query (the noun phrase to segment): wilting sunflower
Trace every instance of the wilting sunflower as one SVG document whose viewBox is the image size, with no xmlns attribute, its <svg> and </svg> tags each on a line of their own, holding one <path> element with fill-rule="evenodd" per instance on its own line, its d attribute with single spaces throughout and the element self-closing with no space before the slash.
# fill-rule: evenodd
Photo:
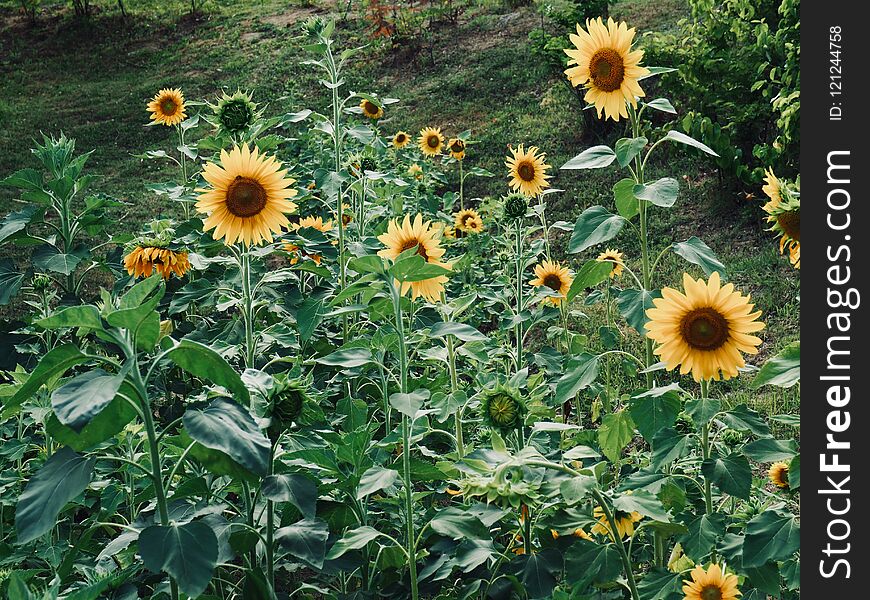
<svg viewBox="0 0 870 600">
<path fill-rule="evenodd" d="M 649 70 L 639 64 L 643 54 L 642 50 L 630 50 L 636 30 L 623 22 L 617 23 L 609 17 L 606 26 L 600 17 L 586 22 L 586 31 L 577 25 L 577 34 L 571 34 L 570 39 L 576 48 L 563 50 L 570 58 L 565 74 L 574 87 L 583 85 L 588 89 L 583 100 L 595 106 L 599 119 L 604 111 L 606 116 L 616 121 L 621 117 L 628 118 L 626 103 L 636 106 L 636 98 L 646 96 L 638 82 L 640 78 L 649 74 Z"/>
<path fill-rule="evenodd" d="M 440 128 L 427 127 L 421 130 L 418 140 L 418 144 L 424 155 L 434 157 L 441 153 L 442 147 L 444 143 L 444 137 L 441 132 Z"/>
<path fill-rule="evenodd" d="M 424 221 L 422 215 L 417 214 L 412 223 L 410 215 L 406 215 L 401 225 L 395 220 L 391 220 L 386 233 L 377 237 L 387 248 L 378 252 L 378 256 L 394 260 L 403 252 L 412 248 L 417 248 L 417 253 L 428 262 L 450 270 L 452 265 L 440 261 L 446 250 L 440 246 L 439 231 L 428 221 Z M 449 279 L 443 274 L 420 281 L 406 282 L 401 283 L 401 294 L 403 295 L 409 291 L 413 300 L 420 296 L 431 302 L 438 302 L 444 289 L 444 285 Z"/>
<path fill-rule="evenodd" d="M 772 199 L 762 207 L 768 215 L 767 220 L 771 226 L 769 230 L 774 232 L 780 236 L 780 250 L 782 254 L 787 247 L 789 253 L 790 261 L 796 268 L 800 269 L 800 191 L 787 185 L 783 185 L 776 179 L 776 189 L 767 195 Z M 772 188 L 773 184 L 769 182 L 764 188 Z M 768 178 L 775 178 L 770 171 Z"/>
<path fill-rule="evenodd" d="M 612 266 L 610 274 L 610 278 L 614 278 L 621 275 L 624 269 L 623 254 L 615 249 L 607 249 L 595 259 L 600 262 L 610 262 Z"/>
<path fill-rule="evenodd" d="M 778 487 L 784 489 L 789 489 L 789 481 L 788 477 L 789 471 L 789 465 L 784 462 L 776 462 L 769 468 L 768 475 L 771 482 Z"/>
<path fill-rule="evenodd" d="M 542 302 L 550 303 L 554 306 L 559 306 L 566 297 L 573 281 L 573 277 L 567 267 L 563 266 L 555 261 L 544 260 L 543 262 L 535 266 L 534 272 L 537 278 L 530 280 L 530 285 L 537 287 L 545 286 L 559 295 L 555 296 L 548 296 L 543 299 Z"/>
<path fill-rule="evenodd" d="M 538 152 L 539 148 L 532 146 L 526 151 L 521 143 L 516 149 L 511 148 L 512 157 L 507 157 L 505 165 L 508 166 L 510 179 L 509 184 L 512 189 L 521 192 L 527 196 L 535 196 L 541 194 L 545 187 L 549 187 L 547 171 L 551 166 L 544 163 L 546 154 Z"/>
<path fill-rule="evenodd" d="M 403 148 L 409 144 L 411 139 L 409 134 L 404 131 L 399 131 L 393 136 L 392 143 L 395 148 L 399 149 Z"/>
<path fill-rule="evenodd" d="M 384 113 L 383 108 L 369 100 L 365 99 L 360 102 L 359 106 L 362 111 L 363 115 L 371 119 L 378 119 L 383 117 Z"/>
<path fill-rule="evenodd" d="M 654 307 L 647 310 L 647 336 L 659 344 L 655 350 L 670 371 L 680 365 L 680 374 L 691 373 L 695 381 L 721 379 L 728 379 L 738 375 L 738 369 L 746 365 L 741 353 L 755 354 L 762 340 L 751 334 L 764 328 L 765 324 L 757 320 L 762 311 L 752 311 L 754 305 L 749 303 L 750 298 L 735 290 L 733 284 L 721 285 L 719 273 L 715 271 L 706 283 L 702 279 L 694 280 L 685 272 L 683 278 L 684 294 L 670 287 L 662 289 L 662 297 L 653 299 Z"/>
<path fill-rule="evenodd" d="M 736 575 L 725 573 L 723 568 L 716 564 L 712 564 L 706 571 L 701 565 L 697 565 L 691 572 L 691 580 L 684 580 L 683 592 L 685 595 L 684 600 L 735 600 L 742 595 L 738 588 L 738 579 Z"/>
<path fill-rule="evenodd" d="M 296 180 L 286 177 L 287 170 L 282 170 L 276 158 L 260 154 L 256 147 L 252 150 L 245 144 L 240 148 L 236 145 L 229 153 L 222 149 L 220 156 L 220 164 L 206 163 L 203 172 L 204 179 L 211 184 L 212 189 L 196 189 L 201 192 L 196 206 L 199 211 L 207 215 L 203 225 L 204 230 L 214 229 L 213 239 L 223 238 L 227 246 L 240 241 L 247 245 L 261 244 L 264 240 L 272 243 L 274 234 L 289 226 L 289 222 L 285 214 L 292 212 L 298 207 L 288 199 L 296 195 L 296 190 L 290 187 Z"/>
<path fill-rule="evenodd" d="M 481 410 L 483 421 L 488 426 L 505 432 L 513 430 L 522 425 L 524 418 L 528 411 L 525 401 L 519 389 L 508 384 L 498 383 L 493 387 L 482 390 Z"/>
<path fill-rule="evenodd" d="M 465 142 L 459 138 L 451 138 L 447 145 L 450 156 L 457 160 L 463 160 L 465 156 L 465 152 L 466 146 Z"/>
<path fill-rule="evenodd" d="M 190 269 L 187 251 L 176 251 L 163 247 L 137 245 L 124 258 L 124 265 L 129 274 L 137 278 L 142 277 L 149 277 L 154 270 L 166 280 L 173 274 L 180 278 Z"/>
<path fill-rule="evenodd" d="M 168 126 L 175 126 L 181 123 L 186 118 L 184 97 L 182 91 L 177 88 L 165 88 L 160 90 L 148 104 L 147 110 L 152 113 L 149 118 L 157 124 L 162 124 Z"/>
<path fill-rule="evenodd" d="M 480 233 L 483 229 L 483 223 L 482 219 L 475 209 L 464 209 L 455 214 L 455 228 L 461 231 L 469 233 Z"/>
<path fill-rule="evenodd" d="M 642 515 L 635 511 L 629 513 L 614 509 L 612 512 L 618 535 L 620 539 L 634 534 L 635 529 L 634 524 L 643 519 Z M 604 535 L 610 534 L 611 530 L 610 524 L 602 507 L 598 505 L 593 512 L 593 516 L 599 521 L 590 529 L 594 533 L 598 533 Z"/>
</svg>

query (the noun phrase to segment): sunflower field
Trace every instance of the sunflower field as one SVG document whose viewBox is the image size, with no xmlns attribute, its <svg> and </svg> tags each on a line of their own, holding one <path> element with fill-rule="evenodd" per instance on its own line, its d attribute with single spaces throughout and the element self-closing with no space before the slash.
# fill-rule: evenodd
<svg viewBox="0 0 870 600">
<path fill-rule="evenodd" d="M 376 44 L 385 53 L 384 34 L 357 45 L 347 13 L 383 5 L 307 7 L 286 40 L 300 56 L 287 73 L 310 83 L 309 102 L 212 80 L 210 93 L 189 93 L 185 72 L 164 61 L 160 83 L 132 104 L 133 124 L 147 142 L 127 154 L 136 168 L 107 181 L 94 165 L 102 148 L 83 148 L 68 131 L 32 131 L 14 147 L 1 137 L 3 153 L 16 153 L 15 168 L 1 173 L 0 294 L 4 328 L 0 404 L 0 597 L 16 600 L 321 599 L 795 600 L 800 596 L 799 342 L 787 314 L 799 312 L 800 176 L 782 153 L 755 176 L 745 167 L 738 206 L 723 210 L 718 192 L 704 183 L 723 155 L 681 123 L 692 98 L 666 96 L 682 65 L 651 63 L 643 49 L 648 33 L 596 1 L 594 11 L 559 35 L 562 64 L 552 89 L 564 92 L 565 110 L 536 134 L 549 104 L 494 127 L 498 98 L 474 106 L 480 125 L 413 107 L 358 64 Z M 457 22 L 472 6 L 399 6 L 429 24 Z M 767 158 L 782 134 L 772 121 Z M 449 112 L 452 92 L 432 91 Z M 14 121 L 0 99 L 0 122 Z"/>
</svg>

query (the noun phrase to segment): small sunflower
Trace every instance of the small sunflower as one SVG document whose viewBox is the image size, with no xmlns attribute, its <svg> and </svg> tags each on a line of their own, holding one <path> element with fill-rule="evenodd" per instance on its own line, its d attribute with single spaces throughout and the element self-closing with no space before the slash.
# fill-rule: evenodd
<svg viewBox="0 0 870 600">
<path fill-rule="evenodd" d="M 384 111 L 382 107 L 369 100 L 365 99 L 360 102 L 359 106 L 362 111 L 363 115 L 371 119 L 379 119 L 383 117 Z"/>
<path fill-rule="evenodd" d="M 237 134 L 246 130 L 253 124 L 257 114 L 257 106 L 248 93 L 238 91 L 231 95 L 223 94 L 217 105 L 213 107 L 215 118 L 220 129 L 224 130 L 232 134 Z"/>
<path fill-rule="evenodd" d="M 305 405 L 311 401 L 308 391 L 308 386 L 304 380 L 297 378 L 289 378 L 285 372 L 274 377 L 275 385 L 270 394 L 266 415 L 270 421 L 267 431 L 270 438 L 274 441 L 278 439 L 282 433 L 291 427 L 293 423 L 297 421 L 302 414 Z"/>
<path fill-rule="evenodd" d="M 333 228 L 333 224 L 332 220 L 325 221 L 319 216 L 316 217 L 312 216 L 308 216 L 302 218 L 297 222 L 291 224 L 292 229 L 295 231 L 304 228 L 312 228 L 324 233 L 330 232 Z"/>
<path fill-rule="evenodd" d="M 378 252 L 381 257 L 394 260 L 403 252 L 412 248 L 417 248 L 417 253 L 428 262 L 450 270 L 451 264 L 440 261 L 446 250 L 440 246 L 439 230 L 428 221 L 424 221 L 422 215 L 417 214 L 412 222 L 410 215 L 406 215 L 401 225 L 395 220 L 390 221 L 386 233 L 377 237 L 387 248 Z M 401 283 L 401 295 L 410 291 L 412 300 L 420 296 L 433 303 L 439 301 L 448 279 L 446 275 L 439 275 L 421 281 L 405 282 Z"/>
<path fill-rule="evenodd" d="M 421 180 L 423 177 L 423 169 L 419 164 L 415 163 L 408 168 L 408 174 L 416 180 Z"/>
<path fill-rule="evenodd" d="M 586 21 L 586 31 L 578 24 L 576 28 L 577 34 L 570 34 L 570 40 L 576 48 L 563 50 L 569 56 L 568 67 L 564 72 L 574 87 L 584 86 L 588 89 L 583 100 L 595 106 L 599 119 L 604 111 L 605 117 L 618 121 L 620 117 L 627 118 L 627 102 L 636 107 L 636 98 L 646 96 L 638 82 L 640 78 L 649 74 L 649 70 L 639 64 L 643 54 L 642 50 L 630 50 L 636 30 L 623 22 L 617 23 L 608 17 L 607 25 L 599 18 Z"/>
<path fill-rule="evenodd" d="M 454 225 L 456 229 L 468 233 L 480 233 L 483 229 L 483 223 L 482 219 L 475 209 L 464 209 L 456 213 Z"/>
<path fill-rule="evenodd" d="M 685 595 L 683 600 L 735 600 L 742 595 L 738 588 L 738 579 L 736 575 L 726 574 L 723 568 L 716 564 L 712 564 L 706 571 L 700 564 L 691 571 L 691 580 L 684 580 L 683 592 Z"/>
<path fill-rule="evenodd" d="M 719 273 L 715 271 L 706 283 L 701 279 L 695 280 L 685 272 L 683 278 L 684 294 L 670 287 L 662 289 L 662 297 L 653 299 L 654 307 L 647 310 L 647 336 L 659 344 L 654 353 L 660 356 L 669 371 L 679 366 L 681 376 L 691 372 L 695 381 L 711 380 L 728 379 L 738 375 L 738 369 L 746 365 L 741 353 L 755 354 L 762 340 L 751 334 L 764 328 L 765 324 L 757 320 L 762 311 L 752 311 L 754 305 L 749 303 L 750 298 L 735 290 L 733 284 L 721 285 Z"/>
<path fill-rule="evenodd" d="M 770 167 L 765 172 L 765 184 L 762 188 L 763 193 L 771 200 L 762 208 L 767 212 L 776 207 L 781 201 L 781 183 Z"/>
<path fill-rule="evenodd" d="M 411 140 L 410 136 L 407 132 L 403 131 L 398 131 L 394 136 L 392 140 L 392 144 L 395 148 L 400 149 L 405 147 L 409 144 Z"/>
<path fill-rule="evenodd" d="M 483 420 L 489 427 L 503 431 L 513 430 L 521 426 L 528 410 L 524 399 L 520 391 L 514 387 L 503 383 L 499 383 L 491 388 L 487 388 L 482 391 L 481 411 Z"/>
<path fill-rule="evenodd" d="M 799 190 L 781 185 L 775 193 L 778 199 L 772 198 L 763 208 L 768 215 L 767 220 L 771 227 L 769 229 L 780 236 L 780 250 L 782 254 L 787 247 L 789 252 L 790 262 L 800 270 L 800 195 Z"/>
<path fill-rule="evenodd" d="M 168 248 L 143 245 L 138 245 L 124 257 L 124 265 L 129 274 L 137 278 L 143 277 L 148 278 L 154 270 L 166 280 L 173 274 L 180 278 L 184 276 L 191 266 L 188 259 L 188 253 L 184 251 L 175 251 Z"/>
<path fill-rule="evenodd" d="M 450 156 L 457 160 L 463 160 L 465 156 L 466 143 L 462 139 L 458 138 L 451 138 L 447 145 Z"/>
<path fill-rule="evenodd" d="M 577 528 L 573 533 L 574 536 L 588 541 L 594 541 L 594 538 L 588 534 L 585 530 L 581 528 Z"/>
<path fill-rule="evenodd" d="M 534 272 L 537 277 L 529 282 L 534 287 L 546 287 L 559 295 L 545 297 L 542 302 L 549 303 L 555 306 L 559 306 L 566 297 L 573 281 L 573 277 L 567 267 L 563 266 L 555 261 L 544 260 L 543 262 L 535 266 Z"/>
<path fill-rule="evenodd" d="M 610 262 L 612 266 L 610 274 L 610 278 L 614 278 L 621 275 L 624 269 L 623 254 L 615 249 L 607 249 L 595 259 L 599 262 Z"/>
<path fill-rule="evenodd" d="M 789 472 L 789 465 L 784 462 L 776 462 L 769 468 L 768 475 L 771 482 L 778 487 L 784 489 L 789 489 L 789 484 L 788 476 Z"/>
<path fill-rule="evenodd" d="M 418 140 L 418 144 L 424 155 L 432 157 L 439 155 L 444 144 L 444 138 L 440 128 L 427 127 L 421 130 Z"/>
<path fill-rule="evenodd" d="M 619 538 L 621 539 L 627 536 L 631 537 L 634 534 L 635 528 L 634 524 L 643 519 L 642 515 L 635 511 L 629 513 L 614 509 L 613 516 Z M 610 534 L 611 530 L 610 524 L 602 507 L 598 505 L 593 512 L 593 516 L 599 521 L 590 529 L 594 533 L 598 533 L 604 535 Z"/>
<path fill-rule="evenodd" d="M 264 240 L 272 243 L 274 234 L 289 226 L 289 222 L 285 214 L 296 210 L 296 204 L 288 200 L 296 195 L 296 190 L 290 187 L 296 180 L 286 177 L 287 170 L 282 170 L 276 158 L 260 154 L 256 147 L 251 151 L 245 143 L 240 149 L 237 145 L 229 152 L 222 150 L 220 156 L 220 164 L 206 163 L 203 172 L 204 179 L 211 185 L 211 189 L 196 189 L 201 192 L 196 206 L 199 211 L 207 215 L 202 228 L 207 231 L 214 228 L 213 239 L 223 238 L 227 246 L 240 241 L 247 245 L 261 244 Z"/>
<path fill-rule="evenodd" d="M 165 88 L 160 90 L 148 104 L 146 109 L 152 113 L 149 118 L 157 124 L 162 124 L 168 126 L 176 126 L 186 119 L 184 96 L 182 92 L 179 88 Z"/>
<path fill-rule="evenodd" d="M 521 192 L 527 196 L 535 196 L 541 194 L 543 190 L 549 186 L 546 170 L 551 166 L 545 163 L 545 153 L 539 153 L 539 148 L 532 146 L 526 151 L 521 143 L 517 149 L 510 148 L 513 157 L 507 157 L 505 165 L 509 168 L 509 185 L 513 190 Z"/>
</svg>

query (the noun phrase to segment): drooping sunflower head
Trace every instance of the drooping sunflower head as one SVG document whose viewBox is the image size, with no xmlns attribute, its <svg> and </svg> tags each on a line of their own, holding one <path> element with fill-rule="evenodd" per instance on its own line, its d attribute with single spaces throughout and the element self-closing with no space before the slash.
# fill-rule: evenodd
<svg viewBox="0 0 870 600">
<path fill-rule="evenodd" d="M 279 374 L 274 377 L 274 387 L 271 391 L 266 415 L 270 421 L 267 431 L 273 442 L 285 431 L 291 427 L 293 423 L 297 421 L 301 415 L 304 407 L 311 399 L 308 393 L 308 386 L 304 380 L 297 378 L 291 378 L 284 374 Z"/>
<path fill-rule="evenodd" d="M 642 515 L 636 511 L 626 512 L 612 508 L 613 517 L 619 538 L 630 537 L 634 534 L 635 528 L 634 524 L 643 519 Z M 602 506 L 597 506 L 593 512 L 593 516 L 599 521 L 592 527 L 591 532 L 603 535 L 609 535 L 611 531 L 610 521 L 608 520 Z"/>
<path fill-rule="evenodd" d="M 167 280 L 173 274 L 180 278 L 190 269 L 190 265 L 187 252 L 182 250 L 175 250 L 165 247 L 160 247 L 136 245 L 124 256 L 124 265 L 129 275 L 138 278 L 142 277 L 147 278 L 155 271 Z"/>
<path fill-rule="evenodd" d="M 555 294 L 543 298 L 542 302 L 548 303 L 554 306 L 559 306 L 567 296 L 569 290 L 573 281 L 573 277 L 568 268 L 555 261 L 545 260 L 534 267 L 534 272 L 536 277 L 529 282 L 534 287 L 546 287 Z"/>
<path fill-rule="evenodd" d="M 715 271 L 706 283 L 701 279 L 695 280 L 685 272 L 683 279 L 684 293 L 669 287 L 662 290 L 662 297 L 653 299 L 654 307 L 647 310 L 647 336 L 658 344 L 655 350 L 670 371 L 680 366 L 680 374 L 691 373 L 695 381 L 727 379 L 738 376 L 738 369 L 746 366 L 742 354 L 757 354 L 761 340 L 752 334 L 764 328 L 764 323 L 758 320 L 761 311 L 752 312 L 754 305 L 749 302 L 750 298 L 735 290 L 733 284 L 721 285 L 719 273 Z"/>
<path fill-rule="evenodd" d="M 639 64 L 644 51 L 631 49 L 636 30 L 623 22 L 617 23 L 610 17 L 605 24 L 601 18 L 586 21 L 586 31 L 578 24 L 577 33 L 569 35 L 574 48 L 564 50 L 570 59 L 565 74 L 573 86 L 584 86 L 588 89 L 584 98 L 586 102 L 595 106 L 599 119 L 604 111 L 605 117 L 618 121 L 620 117 L 627 118 L 627 103 L 636 106 L 636 99 L 645 95 L 638 82 L 640 78 L 649 74 L 649 70 Z"/>
<path fill-rule="evenodd" d="M 465 141 L 459 138 L 451 138 L 448 143 L 447 147 L 451 157 L 457 160 L 463 160 L 465 156 L 466 145 Z"/>
<path fill-rule="evenodd" d="M 333 224 L 332 220 L 324 221 L 322 217 L 318 216 L 308 216 L 302 218 L 297 222 L 291 224 L 292 230 L 297 231 L 303 228 L 312 228 L 324 233 L 330 232 L 333 228 Z"/>
<path fill-rule="evenodd" d="M 779 190 L 780 200 L 775 203 L 773 199 L 763 207 L 768 215 L 767 220 L 770 225 L 770 230 L 780 236 L 780 253 L 788 248 L 791 262 L 796 268 L 800 269 L 800 190 L 782 184 Z"/>
<path fill-rule="evenodd" d="M 610 262 L 612 267 L 610 274 L 610 278 L 614 278 L 621 275 L 624 269 L 623 254 L 617 250 L 613 249 L 607 249 L 595 259 L 600 262 Z"/>
<path fill-rule="evenodd" d="M 368 99 L 363 99 L 359 105 L 363 115 L 371 119 L 381 119 L 384 115 L 384 111 L 383 107 Z"/>
<path fill-rule="evenodd" d="M 738 588 L 738 579 L 736 575 L 726 573 L 724 567 L 712 563 L 707 570 L 698 564 L 691 572 L 691 580 L 684 580 L 683 592 L 686 600 L 736 600 L 742 595 Z"/>
<path fill-rule="evenodd" d="M 206 163 L 203 172 L 204 179 L 211 185 L 211 189 L 196 189 L 200 193 L 196 206 L 199 211 L 207 215 L 203 225 L 205 231 L 214 229 L 213 239 L 222 239 L 228 246 L 240 241 L 247 245 L 258 245 L 264 241 L 273 242 L 273 236 L 289 225 L 286 214 L 296 210 L 296 204 L 288 200 L 298 193 L 291 186 L 296 180 L 287 177 L 276 158 L 260 154 L 256 146 L 252 151 L 246 143 L 242 147 L 236 146 L 229 152 L 221 150 L 220 163 Z"/>
<path fill-rule="evenodd" d="M 411 139 L 409 134 L 404 131 L 399 131 L 394 135 L 392 140 L 392 144 L 395 148 L 400 149 L 405 147 L 409 144 Z"/>
<path fill-rule="evenodd" d="M 509 170 L 509 184 L 512 189 L 531 197 L 541 194 L 545 188 L 549 187 L 547 180 L 550 176 L 546 175 L 546 171 L 551 167 L 545 163 L 545 154 L 539 152 L 539 148 L 532 146 L 526 151 L 521 143 L 516 149 L 510 148 L 512 156 L 507 157 L 505 163 Z"/>
<path fill-rule="evenodd" d="M 440 128 L 426 127 L 421 130 L 418 140 L 418 144 L 424 155 L 432 157 L 439 155 L 444 144 L 444 138 Z"/>
<path fill-rule="evenodd" d="M 401 224 L 395 220 L 389 222 L 387 232 L 377 237 L 387 247 L 377 253 L 381 257 L 394 260 L 403 252 L 415 248 L 418 255 L 428 262 L 449 270 L 451 265 L 441 260 L 446 250 L 440 246 L 440 229 L 433 226 L 430 221 L 424 221 L 422 215 L 417 214 L 412 221 L 410 215 L 406 215 Z M 412 301 L 421 296 L 430 302 L 438 302 L 448 280 L 447 275 L 438 275 L 420 281 L 402 282 L 400 291 L 403 295 L 410 292 Z"/>
<path fill-rule="evenodd" d="M 483 229 L 483 222 L 481 217 L 476 210 L 469 208 L 461 210 L 455 214 L 455 218 L 454 225 L 456 229 L 468 233 L 480 233 Z"/>
<path fill-rule="evenodd" d="M 504 218 L 510 221 L 518 221 L 525 217 L 528 210 L 528 200 L 526 195 L 518 192 L 512 192 L 503 199 L 503 210 Z"/>
<path fill-rule="evenodd" d="M 483 389 L 481 407 L 483 421 L 490 427 L 503 431 L 513 430 L 522 425 L 524 418 L 528 411 L 525 400 L 519 389 L 504 383 L 498 383 L 494 387 Z"/>
<path fill-rule="evenodd" d="M 776 462 L 769 467 L 768 475 L 771 482 L 778 487 L 784 489 L 789 489 L 789 481 L 788 477 L 789 471 L 789 467 L 788 463 L 782 462 Z"/>
<path fill-rule="evenodd" d="M 254 122 L 257 116 L 257 106 L 253 101 L 250 94 L 241 91 L 237 91 L 231 95 L 224 93 L 214 108 L 214 116 L 219 128 L 232 134 L 237 134 L 246 131 Z"/>
<path fill-rule="evenodd" d="M 179 88 L 164 88 L 159 91 L 147 105 L 147 110 L 151 113 L 150 118 L 156 124 L 162 124 L 168 126 L 176 126 L 186 119 L 184 95 Z"/>
</svg>

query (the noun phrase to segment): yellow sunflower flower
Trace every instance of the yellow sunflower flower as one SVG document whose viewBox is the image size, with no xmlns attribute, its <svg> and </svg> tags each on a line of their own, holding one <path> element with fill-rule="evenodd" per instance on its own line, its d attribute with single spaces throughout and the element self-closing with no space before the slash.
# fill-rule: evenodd
<svg viewBox="0 0 870 600">
<path fill-rule="evenodd" d="M 614 278 L 621 275 L 624 269 L 623 254 L 617 250 L 613 249 L 607 249 L 595 259 L 599 262 L 610 262 L 612 266 L 610 274 L 610 278 Z"/>
<path fill-rule="evenodd" d="M 605 117 L 618 121 L 620 117 L 627 118 L 627 102 L 636 107 L 636 98 L 646 96 L 637 81 L 650 72 L 639 64 L 643 54 L 642 50 L 630 50 L 636 30 L 623 22 L 617 23 L 609 17 L 606 26 L 601 18 L 587 21 L 585 31 L 578 23 L 576 35 L 571 33 L 570 40 L 576 48 L 563 50 L 570 58 L 565 74 L 575 88 L 582 85 L 588 89 L 583 100 L 595 106 L 599 119 L 604 111 Z"/>
<path fill-rule="evenodd" d="M 403 252 L 412 248 L 417 248 L 417 253 L 428 262 L 442 267 L 446 269 L 451 269 L 451 264 L 440 261 L 446 250 L 440 246 L 439 230 L 431 225 L 430 221 L 424 221 L 422 215 L 417 214 L 412 222 L 410 215 L 406 215 L 401 225 L 395 220 L 391 220 L 386 233 L 377 237 L 387 248 L 377 253 L 383 258 L 394 260 Z M 412 300 L 420 296 L 431 302 L 438 302 L 444 289 L 444 285 L 449 279 L 444 275 L 440 275 L 420 281 L 408 282 L 401 283 L 400 293 L 403 295 L 410 292 Z"/>
<path fill-rule="evenodd" d="M 301 218 L 298 222 L 291 224 L 292 229 L 296 231 L 302 228 L 312 228 L 324 233 L 331 231 L 333 228 L 333 224 L 332 220 L 325 221 L 319 216 L 310 216 Z"/>
<path fill-rule="evenodd" d="M 771 168 L 768 168 L 765 172 L 765 185 L 761 187 L 766 196 L 771 200 L 762 208 L 767 212 L 768 212 L 780 204 L 781 200 L 781 183 L 780 181 L 773 172 Z"/>
<path fill-rule="evenodd" d="M 751 334 L 764 328 L 765 324 L 757 320 L 762 311 L 752 311 L 754 305 L 749 303 L 750 297 L 735 291 L 733 284 L 721 285 L 719 273 L 715 271 L 706 283 L 701 279 L 695 280 L 686 272 L 683 277 L 684 293 L 668 287 L 662 290 L 662 297 L 653 299 L 654 307 L 647 310 L 647 336 L 659 344 L 655 350 L 670 371 L 679 366 L 681 375 L 691 372 L 695 381 L 721 379 L 728 379 L 738 375 L 738 369 L 746 365 L 741 353 L 756 354 L 760 339 Z"/>
<path fill-rule="evenodd" d="M 223 238 L 227 246 L 240 241 L 247 245 L 255 245 L 267 241 L 271 243 L 274 235 L 288 226 L 289 222 L 285 214 L 296 210 L 296 204 L 288 200 L 296 195 L 296 190 L 290 187 L 296 180 L 286 177 L 287 170 L 282 170 L 276 158 L 260 154 L 256 147 L 251 151 L 246 143 L 240 149 L 237 145 L 229 152 L 221 151 L 220 164 L 206 163 L 203 172 L 204 179 L 211 185 L 211 189 L 196 189 L 201 192 L 196 206 L 199 211 L 207 215 L 203 225 L 205 232 L 214 228 L 213 239 Z"/>
<path fill-rule="evenodd" d="M 789 465 L 784 462 L 776 462 L 769 468 L 768 475 L 771 482 L 778 487 L 784 489 L 789 489 L 789 484 L 788 476 L 789 470 Z"/>
<path fill-rule="evenodd" d="M 135 247 L 131 252 L 124 257 L 124 265 L 129 275 L 139 278 L 143 277 L 148 278 L 154 270 L 166 280 L 173 274 L 180 278 L 191 268 L 188 258 L 188 253 L 184 251 L 174 251 L 167 248 L 147 246 L 140 245 Z"/>
<path fill-rule="evenodd" d="M 465 152 L 466 146 L 465 142 L 459 138 L 451 138 L 447 145 L 450 156 L 457 160 L 463 160 L 465 156 Z"/>
<path fill-rule="evenodd" d="M 394 136 L 392 140 L 392 144 L 395 148 L 400 149 L 405 147 L 409 144 L 411 139 L 409 134 L 404 131 L 398 131 Z"/>
<path fill-rule="evenodd" d="M 408 174 L 416 180 L 421 180 L 423 177 L 423 171 L 422 167 L 418 164 L 414 163 L 408 169 Z"/>
<path fill-rule="evenodd" d="M 480 233 L 483 229 L 483 223 L 482 219 L 475 209 L 464 209 L 455 214 L 455 220 L 454 224 L 455 228 L 461 231 L 469 233 Z"/>
<path fill-rule="evenodd" d="M 738 588 L 738 579 L 736 575 L 725 573 L 723 568 L 716 564 L 712 564 L 707 570 L 698 564 L 691 572 L 691 580 L 684 580 L 683 592 L 685 595 L 684 600 L 735 600 L 742 595 Z"/>
<path fill-rule="evenodd" d="M 165 88 L 160 90 L 148 104 L 146 109 L 152 113 L 149 118 L 157 124 L 162 124 L 168 126 L 176 126 L 186 119 L 184 95 L 179 88 Z"/>
<path fill-rule="evenodd" d="M 635 511 L 628 513 L 613 509 L 613 514 L 614 520 L 619 538 L 630 537 L 634 534 L 635 528 L 634 524 L 643 519 L 642 515 Z M 611 530 L 610 524 L 602 507 L 598 505 L 593 512 L 593 516 L 599 521 L 591 528 L 591 532 L 609 536 Z"/>
<path fill-rule="evenodd" d="M 509 170 L 509 184 L 512 189 L 531 197 L 541 194 L 544 189 L 549 187 L 547 171 L 551 166 L 544 163 L 546 154 L 538 152 L 539 148 L 532 146 L 526 151 L 521 143 L 516 149 L 510 148 L 512 156 L 507 158 L 505 164 Z"/>
<path fill-rule="evenodd" d="M 362 111 L 363 115 L 371 119 L 378 119 L 383 117 L 384 113 L 384 109 L 369 100 L 365 99 L 360 102 L 359 106 Z"/>
<path fill-rule="evenodd" d="M 418 140 L 418 144 L 424 155 L 432 157 L 436 156 L 441 153 L 444 142 L 444 137 L 441 132 L 440 128 L 427 127 L 421 130 Z"/>
<path fill-rule="evenodd" d="M 588 541 L 594 541 L 594 538 L 588 534 L 585 530 L 581 528 L 577 528 L 573 533 L 574 536 Z"/>
<path fill-rule="evenodd" d="M 780 252 L 783 253 L 788 248 L 790 261 L 796 268 L 800 269 L 800 199 L 799 190 L 794 190 L 781 184 L 770 171 L 768 179 L 773 178 L 777 183 L 769 183 L 762 189 L 769 188 L 771 200 L 763 206 L 763 210 L 768 214 L 767 221 L 771 225 L 770 230 L 780 236 Z"/>
<path fill-rule="evenodd" d="M 530 286 L 537 287 L 545 286 L 559 295 L 557 296 L 547 296 L 541 301 L 558 307 L 566 297 L 573 281 L 573 277 L 567 267 L 561 265 L 554 261 L 544 260 L 543 262 L 535 266 L 534 272 L 537 278 L 530 280 Z"/>
</svg>

